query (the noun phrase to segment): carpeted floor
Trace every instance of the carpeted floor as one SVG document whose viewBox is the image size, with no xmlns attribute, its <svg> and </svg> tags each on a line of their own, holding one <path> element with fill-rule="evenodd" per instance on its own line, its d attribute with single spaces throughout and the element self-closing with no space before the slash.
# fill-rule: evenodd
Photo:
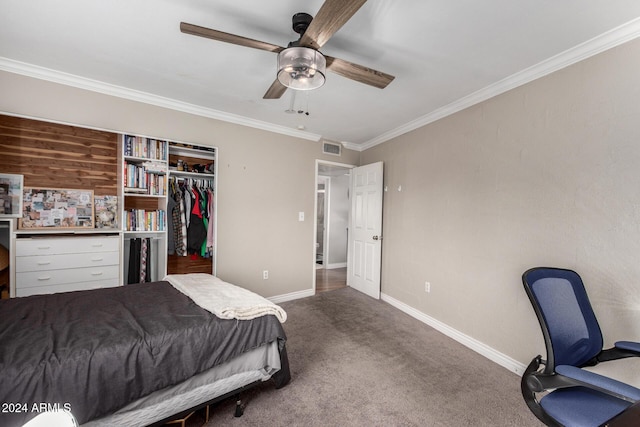
<svg viewBox="0 0 640 427">
<path fill-rule="evenodd" d="M 284 326 L 288 339 L 287 345 L 292 376 L 291 384 L 277 391 L 270 382 L 242 395 L 246 407 L 243 417 L 233 418 L 235 401 L 224 401 L 216 407 L 207 426 L 487 426 L 541 426 L 526 406 L 519 391 L 519 377 L 386 303 L 372 299 L 348 288 L 280 304 L 288 312 L 288 319 Z"/>
</svg>

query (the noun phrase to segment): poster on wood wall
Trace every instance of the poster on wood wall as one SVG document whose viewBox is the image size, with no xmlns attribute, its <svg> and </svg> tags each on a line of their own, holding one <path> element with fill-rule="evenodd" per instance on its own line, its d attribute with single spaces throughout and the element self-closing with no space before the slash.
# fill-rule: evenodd
<svg viewBox="0 0 640 427">
<path fill-rule="evenodd" d="M 22 214 L 23 186 L 23 175 L 11 174 L 0 174 L 0 217 L 14 217 L 19 218 Z"/>
<path fill-rule="evenodd" d="M 19 221 L 18 227 L 22 229 L 49 228 L 82 229 L 94 228 L 94 197 L 93 190 L 69 189 L 48 189 L 24 188 L 22 217 Z"/>
<path fill-rule="evenodd" d="M 103 195 L 94 195 L 95 215 L 95 227 L 99 228 L 118 229 L 118 205 L 117 196 L 109 195 L 101 196 Z"/>
</svg>

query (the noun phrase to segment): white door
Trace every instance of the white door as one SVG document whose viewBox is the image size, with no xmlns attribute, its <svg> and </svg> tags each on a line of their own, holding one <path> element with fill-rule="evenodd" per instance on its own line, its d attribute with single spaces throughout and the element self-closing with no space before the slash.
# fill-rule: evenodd
<svg viewBox="0 0 640 427">
<path fill-rule="evenodd" d="M 348 270 L 347 285 L 376 299 L 380 299 L 380 284 L 382 233 L 383 166 L 382 161 L 368 165 L 353 168 L 350 196 L 351 200 L 348 259 Z"/>
</svg>

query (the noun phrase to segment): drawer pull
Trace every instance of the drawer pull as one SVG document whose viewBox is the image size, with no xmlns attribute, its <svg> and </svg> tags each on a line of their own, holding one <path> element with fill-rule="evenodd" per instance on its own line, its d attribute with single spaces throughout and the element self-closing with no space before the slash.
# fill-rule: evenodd
<svg viewBox="0 0 640 427">
<path fill-rule="evenodd" d="M 101 257 L 96 257 L 92 258 L 92 261 L 99 262 L 99 261 L 103 261 L 104 259 Z"/>
<path fill-rule="evenodd" d="M 92 247 L 101 247 L 104 245 L 101 243 L 95 243 L 97 244 L 92 244 Z"/>
<path fill-rule="evenodd" d="M 41 261 L 36 263 L 38 264 L 36 265 L 48 265 L 52 263 L 49 261 Z"/>
<path fill-rule="evenodd" d="M 50 249 L 50 246 L 38 246 L 37 249 L 46 250 L 46 249 Z"/>
<path fill-rule="evenodd" d="M 99 276 L 103 274 L 103 272 L 92 272 L 91 275 L 94 276 Z"/>
<path fill-rule="evenodd" d="M 51 276 L 42 276 L 37 278 L 38 281 L 43 281 L 50 280 L 51 278 Z"/>
</svg>

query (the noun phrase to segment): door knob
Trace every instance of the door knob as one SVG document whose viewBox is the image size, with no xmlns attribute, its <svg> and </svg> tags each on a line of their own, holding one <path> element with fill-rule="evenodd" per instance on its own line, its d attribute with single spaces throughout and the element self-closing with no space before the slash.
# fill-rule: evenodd
<svg viewBox="0 0 640 427">
<path fill-rule="evenodd" d="M 382 240 L 382 237 L 380 236 L 375 235 L 374 237 L 373 235 L 373 240 L 378 241 L 378 240 Z"/>
</svg>

